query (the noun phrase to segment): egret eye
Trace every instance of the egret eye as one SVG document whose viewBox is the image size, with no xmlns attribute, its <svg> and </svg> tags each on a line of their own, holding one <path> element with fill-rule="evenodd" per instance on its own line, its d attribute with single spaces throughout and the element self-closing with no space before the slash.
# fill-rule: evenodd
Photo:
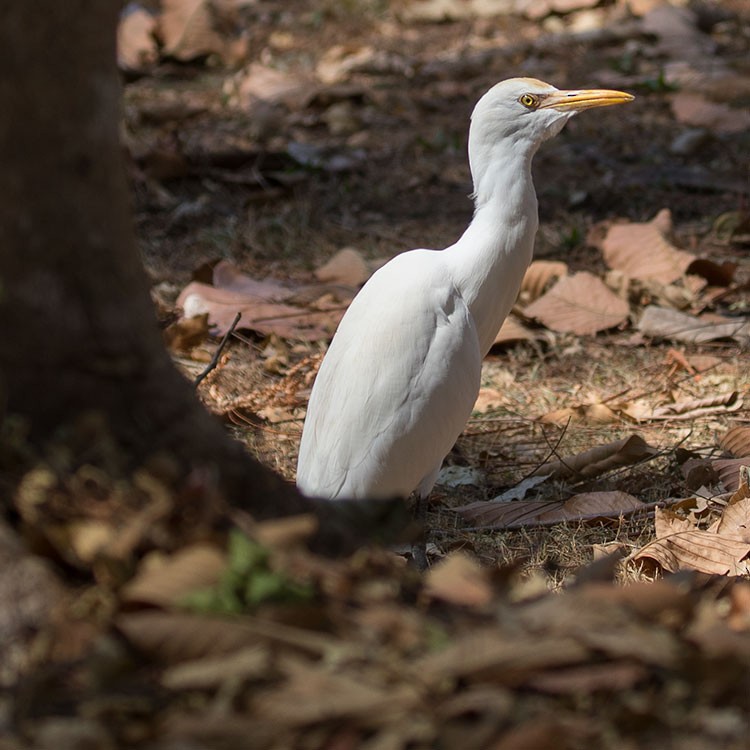
<svg viewBox="0 0 750 750">
<path fill-rule="evenodd" d="M 534 109 L 538 106 L 539 102 L 538 97 L 528 93 L 520 96 L 518 101 L 525 107 L 529 109 Z"/>
</svg>

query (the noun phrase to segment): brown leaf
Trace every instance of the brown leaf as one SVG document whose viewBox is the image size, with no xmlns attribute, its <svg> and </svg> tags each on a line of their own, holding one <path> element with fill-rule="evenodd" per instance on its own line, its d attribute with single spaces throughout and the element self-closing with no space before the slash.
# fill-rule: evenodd
<svg viewBox="0 0 750 750">
<path fill-rule="evenodd" d="M 523 0 L 519 8 L 527 18 L 540 21 L 547 16 L 553 13 L 562 15 L 570 13 L 574 11 L 592 8 L 598 5 L 598 0 Z M 502 6 L 498 2 L 496 6 Z"/>
<path fill-rule="evenodd" d="M 185 319 L 200 314 L 207 314 L 209 323 L 217 335 L 226 333 L 238 312 L 243 313 L 238 329 L 249 329 L 265 335 L 275 334 L 287 339 L 316 341 L 330 338 L 343 315 L 345 304 L 320 304 L 321 297 L 332 290 L 330 285 L 302 285 L 294 286 L 271 279 L 257 280 L 243 273 L 230 263 L 221 260 L 212 271 L 213 286 L 195 280 L 184 288 L 178 297 L 177 305 L 183 309 Z"/>
<path fill-rule="evenodd" d="M 493 346 L 498 346 L 525 341 L 534 341 L 538 337 L 511 314 L 504 321 L 500 329 L 493 342 Z"/>
<path fill-rule="evenodd" d="M 240 622 L 224 618 L 203 616 L 179 612 L 146 611 L 123 614 L 115 618 L 114 625 L 137 650 L 160 662 L 175 663 L 235 652 L 242 648 L 255 645 L 261 640 L 254 632 L 245 628 Z"/>
<path fill-rule="evenodd" d="M 486 387 L 481 387 L 472 410 L 473 413 L 484 414 L 502 407 L 508 404 L 507 392 L 496 388 Z"/>
<path fill-rule="evenodd" d="M 242 58 L 246 50 L 242 41 L 232 35 L 236 19 L 231 4 L 219 2 L 215 0 L 162 0 L 162 12 L 159 22 L 159 29 L 164 48 L 164 53 L 179 60 L 188 61 L 205 55 L 216 54 L 226 62 L 235 62 Z"/>
<path fill-rule="evenodd" d="M 321 90 L 320 84 L 311 76 L 269 67 L 257 62 L 254 62 L 232 79 L 232 103 L 248 114 L 260 114 L 266 116 L 266 108 L 282 106 L 291 111 L 303 110 Z"/>
<path fill-rule="evenodd" d="M 154 66 L 158 60 L 158 53 L 155 35 L 157 24 L 156 19 L 146 10 L 137 6 L 133 8 L 126 7 L 119 21 L 117 32 L 117 61 L 121 70 L 136 72 L 145 72 Z"/>
<path fill-rule="evenodd" d="M 534 720 L 528 720 L 507 731 L 491 746 L 493 750 L 567 750 L 572 747 L 575 733 L 569 726 L 552 718 L 538 718 Z"/>
<path fill-rule="evenodd" d="M 719 481 L 726 491 L 733 492 L 737 490 L 740 484 L 740 473 L 743 467 L 750 467 L 750 456 L 731 459 L 717 459 L 712 462 L 713 467 L 719 475 Z"/>
<path fill-rule="evenodd" d="M 747 484 L 743 482 L 729 500 L 716 527 L 716 533 L 720 535 L 724 534 L 750 543 L 750 490 Z"/>
<path fill-rule="evenodd" d="M 670 596 L 670 591 L 647 592 L 646 583 L 632 591 L 630 586 L 622 587 L 599 583 L 591 583 L 578 588 L 571 589 L 568 596 L 557 602 L 542 598 L 528 603 L 521 614 L 523 624 L 532 632 L 544 631 L 549 634 L 573 635 L 582 644 L 613 660 L 627 659 L 664 668 L 675 668 L 682 658 L 680 643 L 668 629 L 654 626 L 663 618 L 665 623 L 684 620 L 687 609 L 681 603 L 686 597 L 676 592 Z M 642 594 L 646 594 L 647 606 L 642 606 Z M 640 615 L 646 615 L 652 622 L 643 622 Z M 660 602 L 658 594 L 666 594 Z M 632 617 L 634 612 L 640 614 L 637 618 Z"/>
<path fill-rule="evenodd" d="M 538 421 L 543 424 L 552 424 L 563 426 L 570 424 L 609 424 L 620 421 L 618 415 L 607 405 L 599 403 L 585 404 L 572 407 L 567 407 L 549 412 L 541 416 Z"/>
<path fill-rule="evenodd" d="M 214 546 L 206 544 L 195 544 L 177 552 L 166 560 L 157 560 L 146 558 L 141 565 L 137 574 L 121 591 L 121 597 L 124 602 L 149 604 L 161 607 L 168 607 L 179 603 L 186 594 L 215 584 L 219 579 L 226 566 L 226 555 Z"/>
<path fill-rule="evenodd" d="M 681 123 L 695 127 L 703 127 L 722 134 L 739 133 L 750 129 L 750 112 L 743 108 L 736 108 L 708 100 L 703 94 L 687 91 L 682 91 L 673 96 L 671 102 L 672 110 L 676 119 Z"/>
<path fill-rule="evenodd" d="M 728 619 L 728 623 L 732 630 L 746 632 L 750 631 L 750 583 L 738 583 L 730 590 L 731 611 Z"/>
<path fill-rule="evenodd" d="M 431 599 L 436 599 L 459 606 L 480 607 L 490 602 L 493 594 L 492 586 L 489 581 L 487 571 L 478 564 L 476 560 L 461 552 L 455 552 L 450 554 L 428 570 L 425 576 L 425 595 Z"/>
<path fill-rule="evenodd" d="M 527 683 L 531 688 L 547 693 L 560 695 L 573 694 L 589 695 L 595 692 L 615 692 L 631 688 L 649 674 L 643 665 L 625 661 L 612 663 L 593 664 L 546 672 L 532 676 Z"/>
<path fill-rule="evenodd" d="M 643 401 L 635 401 L 623 407 L 622 412 L 637 422 L 649 421 L 680 421 L 689 420 L 715 413 L 725 413 L 739 410 L 742 406 L 743 401 L 739 394 L 734 392 L 722 393 L 700 399 L 694 399 L 652 407 Z"/>
<path fill-rule="evenodd" d="M 269 520 L 254 524 L 249 529 L 253 539 L 257 540 L 262 546 L 284 549 L 298 547 L 308 541 L 318 528 L 319 522 L 317 517 L 312 514 L 302 514 L 279 519 Z"/>
<path fill-rule="evenodd" d="M 736 457 L 745 457 L 750 456 L 750 427 L 737 425 L 730 428 L 719 440 L 719 446 L 725 451 Z"/>
<path fill-rule="evenodd" d="M 290 339 L 314 341 L 330 338 L 341 315 L 334 312 L 307 310 L 282 303 L 271 303 L 254 300 L 245 293 L 222 289 L 197 282 L 192 282 L 186 286 L 178 297 L 177 304 L 184 309 L 185 318 L 207 313 L 209 322 L 217 335 L 223 335 L 231 326 L 238 311 L 243 315 L 237 328 L 253 330 L 265 335 L 274 334 Z"/>
<path fill-rule="evenodd" d="M 695 14 L 690 8 L 674 6 L 670 3 L 660 2 L 647 12 L 642 20 L 643 32 L 658 37 L 657 53 L 669 59 L 688 60 L 695 60 L 703 64 L 706 57 L 710 59 L 715 51 L 716 45 L 712 38 L 698 27 Z"/>
<path fill-rule="evenodd" d="M 747 575 L 750 571 L 747 558 L 750 553 L 750 543 L 732 535 L 715 533 L 698 529 L 692 522 L 668 510 L 662 510 L 657 508 L 655 512 L 655 527 L 657 538 L 632 555 L 633 560 L 652 559 L 665 570 L 671 572 L 686 569 L 717 575 Z"/>
<path fill-rule="evenodd" d="M 202 710 L 189 705 L 186 709 L 165 711 L 160 720 L 160 746 L 165 747 L 188 748 L 192 747 L 211 748 L 251 748 L 255 750 L 270 750 L 275 747 L 293 747 L 293 741 L 284 734 L 284 729 L 277 724 L 261 717 L 249 716 L 247 712 L 239 713 L 228 711 L 217 712 L 213 707 Z"/>
<path fill-rule="evenodd" d="M 328 721 L 356 721 L 364 726 L 375 727 L 391 722 L 397 717 L 412 712 L 418 707 L 420 700 L 419 692 L 414 686 L 404 683 L 395 687 L 386 687 L 368 683 L 364 677 L 347 674 L 336 674 L 313 667 L 296 666 L 289 680 L 279 688 L 266 691 L 257 696 L 253 702 L 255 711 L 260 715 L 286 726 L 301 726 Z"/>
<path fill-rule="evenodd" d="M 158 661 L 170 663 L 230 653 L 260 643 L 274 643 L 290 645 L 302 651 L 319 657 L 331 652 L 340 651 L 342 646 L 336 639 L 321 634 L 276 622 L 268 622 L 246 615 L 239 619 L 179 612 L 146 611 L 121 614 L 115 618 L 114 625 L 135 648 Z"/>
<path fill-rule="evenodd" d="M 618 606 L 634 613 L 640 618 L 668 623 L 676 618 L 683 619 L 688 618 L 696 603 L 690 592 L 678 582 L 662 579 L 654 581 L 636 581 L 623 586 L 611 586 L 597 582 L 588 585 L 581 589 L 578 604 L 579 608 L 589 602 L 598 602 L 604 607 Z"/>
<path fill-rule="evenodd" d="M 696 259 L 692 254 L 679 250 L 670 243 L 665 236 L 671 229 L 671 215 L 668 209 L 662 209 L 650 222 L 613 224 L 608 229 L 600 246 L 605 261 L 610 268 L 619 270 L 633 278 L 641 280 L 654 280 L 667 284 L 681 278 Z"/>
<path fill-rule="evenodd" d="M 570 332 L 580 335 L 591 334 L 620 325 L 627 319 L 629 312 L 628 304 L 608 289 L 600 279 L 587 271 L 561 278 L 548 292 L 525 308 L 524 314 L 537 319 L 553 331 Z"/>
<path fill-rule="evenodd" d="M 188 352 L 201 343 L 209 336 L 208 314 L 204 314 L 191 317 L 183 317 L 169 325 L 163 332 L 165 343 L 172 352 L 181 353 Z"/>
<path fill-rule="evenodd" d="M 542 296 L 545 290 L 551 283 L 551 282 L 568 274 L 568 265 L 561 261 L 533 260 L 527 270 L 523 279 L 520 291 L 520 297 L 524 303 L 530 303 Z"/>
<path fill-rule="evenodd" d="M 466 520 L 472 522 L 477 526 L 485 526 L 495 528 L 519 528 L 529 526 L 545 526 L 559 523 L 625 516 L 643 509 L 649 507 L 633 496 L 619 491 L 582 493 L 575 495 L 566 501 L 479 501 L 454 509 Z"/>
<path fill-rule="evenodd" d="M 221 259 L 212 269 L 212 282 L 214 287 L 234 292 L 239 292 L 259 301 L 268 302 L 282 302 L 287 300 L 299 291 L 288 284 L 272 279 L 256 279 L 242 272 L 230 262 Z"/>
<path fill-rule="evenodd" d="M 685 485 L 688 490 L 695 491 L 705 486 L 711 486 L 715 484 L 719 481 L 719 476 L 712 464 L 710 460 L 702 458 L 690 458 L 680 467 L 681 473 L 685 480 Z"/>
<path fill-rule="evenodd" d="M 691 343 L 698 344 L 724 338 L 732 338 L 744 343 L 750 336 L 750 321 L 746 318 L 724 319 L 718 323 L 713 320 L 706 320 L 671 309 L 649 305 L 644 310 L 637 327 L 640 332 L 647 336 Z"/>
<path fill-rule="evenodd" d="M 558 635 L 554 637 L 538 634 L 533 637 L 509 637 L 496 628 L 475 628 L 442 650 L 417 659 L 413 669 L 426 684 L 444 684 L 445 680 L 465 679 L 471 682 L 493 682 L 499 684 L 513 685 L 521 682 L 536 671 L 577 664 L 586 661 L 588 650 L 572 638 Z"/>
<path fill-rule="evenodd" d="M 267 679 L 272 672 L 272 661 L 270 649 L 263 646 L 253 646 L 235 651 L 227 655 L 214 656 L 192 661 L 185 661 L 168 668 L 162 673 L 161 682 L 164 687 L 174 690 L 215 689 L 228 682 L 245 681 L 252 679 Z"/>
<path fill-rule="evenodd" d="M 534 471 L 535 475 L 551 475 L 555 478 L 563 479 L 568 477 L 589 478 L 618 467 L 631 465 L 657 454 L 657 449 L 649 445 L 641 436 L 633 434 L 626 438 L 596 447 L 572 456 L 568 456 L 556 461 L 546 463 Z"/>
<path fill-rule="evenodd" d="M 339 251 L 322 266 L 315 271 L 315 275 L 318 280 L 325 283 L 336 283 L 356 287 L 361 285 L 370 277 L 370 270 L 360 252 L 352 248 L 344 248 Z"/>
<path fill-rule="evenodd" d="M 63 525 L 49 525 L 45 530 L 48 538 L 60 553 L 69 563 L 82 567 L 89 567 L 109 546 L 116 537 L 117 531 L 110 523 L 99 520 L 82 519 Z"/>
</svg>

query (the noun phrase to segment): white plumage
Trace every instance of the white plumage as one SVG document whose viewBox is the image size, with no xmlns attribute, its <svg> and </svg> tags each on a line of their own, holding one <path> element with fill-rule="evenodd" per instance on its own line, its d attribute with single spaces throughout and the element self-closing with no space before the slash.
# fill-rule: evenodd
<svg viewBox="0 0 750 750">
<path fill-rule="evenodd" d="M 469 134 L 469 160 L 474 186 L 475 212 L 472 222 L 457 243 L 441 251 L 420 249 L 401 254 L 379 269 L 359 292 L 343 318 L 321 366 L 311 394 L 299 452 L 296 484 L 305 495 L 331 499 L 405 497 L 415 491 L 423 498 L 430 492 L 442 463 L 468 420 L 479 390 L 482 361 L 515 300 L 524 274 L 531 260 L 537 225 L 537 202 L 530 171 L 532 158 L 543 141 L 557 134 L 572 115 L 583 109 L 627 102 L 634 97 L 621 92 L 601 90 L 562 91 L 535 79 L 521 78 L 499 82 L 480 99 L 473 112 Z"/>
</svg>

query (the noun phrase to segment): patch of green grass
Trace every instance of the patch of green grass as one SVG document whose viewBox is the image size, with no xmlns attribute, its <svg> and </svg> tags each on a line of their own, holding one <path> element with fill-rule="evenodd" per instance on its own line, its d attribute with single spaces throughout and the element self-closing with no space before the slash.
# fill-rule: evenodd
<svg viewBox="0 0 750 750">
<path fill-rule="evenodd" d="M 313 595 L 312 587 L 292 580 L 280 572 L 273 569 L 270 563 L 270 553 L 266 548 L 235 530 L 229 535 L 228 558 L 228 567 L 216 586 L 192 593 L 183 600 L 184 606 L 197 611 L 216 614 L 234 614 L 255 609 L 261 604 L 270 602 L 285 603 L 296 603 L 310 600 Z"/>
</svg>

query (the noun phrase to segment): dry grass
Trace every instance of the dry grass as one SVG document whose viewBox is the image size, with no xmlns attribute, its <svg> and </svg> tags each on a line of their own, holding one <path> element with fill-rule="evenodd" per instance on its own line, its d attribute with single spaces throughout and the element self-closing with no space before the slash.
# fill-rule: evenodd
<svg viewBox="0 0 750 750">
<path fill-rule="evenodd" d="M 705 453 L 716 450 L 716 436 L 727 426 L 729 415 L 713 415 L 693 421 L 637 425 L 623 421 L 607 424 L 545 424 L 538 420 L 550 411 L 576 405 L 587 399 L 661 399 L 700 398 L 721 389 L 747 390 L 750 377 L 741 366 L 742 353 L 731 347 L 713 351 L 721 359 L 710 372 L 700 376 L 672 372 L 666 358 L 668 346 L 625 346 L 620 336 L 576 340 L 570 351 L 521 345 L 493 355 L 484 364 L 483 387 L 501 390 L 508 405 L 473 417 L 446 462 L 480 468 L 486 480 L 481 487 L 435 487 L 427 520 L 429 547 L 439 555 L 455 549 L 466 549 L 492 567 L 516 566 L 532 587 L 556 589 L 575 581 L 576 571 L 592 561 L 596 545 L 619 545 L 626 554 L 653 539 L 653 512 L 608 522 L 575 523 L 507 530 L 467 528 L 452 509 L 473 501 L 490 499 L 513 486 L 546 461 L 586 450 L 637 432 L 660 452 L 646 463 L 620 469 L 587 481 L 547 482 L 534 489 L 533 499 L 563 500 L 581 491 L 622 490 L 650 503 L 689 495 L 674 455 L 677 447 Z M 267 371 L 262 342 L 235 342 L 217 370 L 208 377 L 199 392 L 209 406 L 229 417 L 233 433 L 263 462 L 293 482 L 306 398 L 320 354 L 319 346 L 299 345 L 286 351 L 287 363 L 280 374 Z M 626 563 L 616 573 L 620 580 L 650 579 L 654 574 L 637 563 Z M 271 424 L 256 413 L 260 406 L 279 406 L 288 411 L 288 417 Z M 191 365 L 193 374 L 203 365 Z"/>
<path fill-rule="evenodd" d="M 344 38 L 352 49 L 369 46 L 413 64 L 416 72 L 446 60 L 467 61 L 466 70 L 447 68 L 445 77 L 393 74 L 352 77 L 365 93 L 351 102 L 362 127 L 351 137 L 332 134 L 322 115 L 325 105 L 316 102 L 283 120 L 276 134 L 257 148 L 263 156 L 282 153 L 292 140 L 341 151 L 360 147 L 368 156 L 355 170 L 339 173 L 299 168 L 291 185 L 259 189 L 231 179 L 197 177 L 163 184 L 178 204 L 205 201 L 205 211 L 185 223 L 175 222 L 176 208 L 156 205 L 154 192 L 137 193 L 139 229 L 144 255 L 154 278 L 180 285 L 201 262 L 225 257 L 256 277 L 309 278 L 310 270 L 343 246 L 354 246 L 369 258 L 389 257 L 412 247 L 444 247 L 457 239 L 471 217 L 469 176 L 465 153 L 467 122 L 472 103 L 491 83 L 518 72 L 552 80 L 558 85 L 579 85 L 632 53 L 622 45 L 553 45 L 542 53 L 510 60 L 500 55 L 479 66 L 469 64 L 474 52 L 537 37 L 539 26 L 512 16 L 417 26 L 401 21 L 379 0 L 328 1 L 315 7 L 296 1 L 262 4 L 272 15 L 250 24 L 251 49 L 263 50 L 263 63 L 286 71 L 308 71 Z M 488 563 L 502 565 L 524 556 L 528 571 L 543 571 L 554 587 L 590 558 L 593 544 L 615 541 L 640 545 L 649 533 L 649 520 L 633 519 L 610 525 L 557 527 L 504 532 L 462 531 L 451 508 L 473 500 L 492 498 L 550 458 L 576 453 L 637 431 L 662 454 L 645 465 L 621 470 L 582 485 L 556 483 L 537 488 L 543 497 L 563 499 L 582 489 L 621 489 L 649 502 L 687 493 L 673 454 L 677 447 L 710 452 L 729 419 L 727 414 L 674 423 L 544 424 L 543 415 L 589 402 L 624 402 L 642 398 L 654 404 L 748 388 L 749 377 L 740 349 L 723 344 L 682 351 L 717 358 L 713 369 L 699 376 L 675 370 L 667 360 L 668 346 L 631 341 L 632 330 L 586 338 L 547 333 L 543 343 L 519 345 L 494 354 L 485 361 L 483 385 L 503 394 L 499 407 L 473 417 L 447 461 L 481 468 L 486 480 L 482 488 L 436 489 L 429 519 L 433 542 L 442 550 L 467 545 Z M 541 221 L 536 257 L 564 258 L 572 270 L 604 271 L 602 257 L 584 242 L 590 225 L 605 218 L 649 219 L 661 206 L 673 209 L 678 245 L 715 257 L 747 264 L 740 251 L 718 245 L 710 230 L 717 216 L 743 206 L 740 193 L 684 189 L 669 176 L 684 171 L 685 163 L 669 151 L 677 128 L 665 92 L 640 90 L 633 106 L 574 121 L 536 156 L 534 167 Z M 198 391 L 210 407 L 227 413 L 231 429 L 259 459 L 292 482 L 309 382 L 289 372 L 322 351 L 322 346 L 290 345 L 278 372 L 267 370 L 266 342 L 238 343 Z M 227 143 L 248 142 L 248 118 L 224 105 L 220 77 L 208 71 L 188 81 L 144 78 L 126 89 L 126 104 L 136 113 L 173 96 L 204 102 L 206 113 L 174 124 L 183 143 L 200 142 L 221 152 Z M 709 140 L 700 155 L 716 180 L 735 185 L 746 179 L 747 135 Z M 164 135 L 135 115 L 132 135 L 143 145 Z M 744 59 L 746 42 L 739 36 L 721 52 L 730 61 Z M 257 414 L 262 405 L 277 406 L 288 415 L 272 423 Z M 664 61 L 646 55 L 638 63 L 656 79 Z M 659 179 L 648 178 L 652 164 L 660 164 Z M 193 374 L 203 366 L 184 363 Z M 573 206 L 572 195 L 586 196 Z"/>
</svg>

